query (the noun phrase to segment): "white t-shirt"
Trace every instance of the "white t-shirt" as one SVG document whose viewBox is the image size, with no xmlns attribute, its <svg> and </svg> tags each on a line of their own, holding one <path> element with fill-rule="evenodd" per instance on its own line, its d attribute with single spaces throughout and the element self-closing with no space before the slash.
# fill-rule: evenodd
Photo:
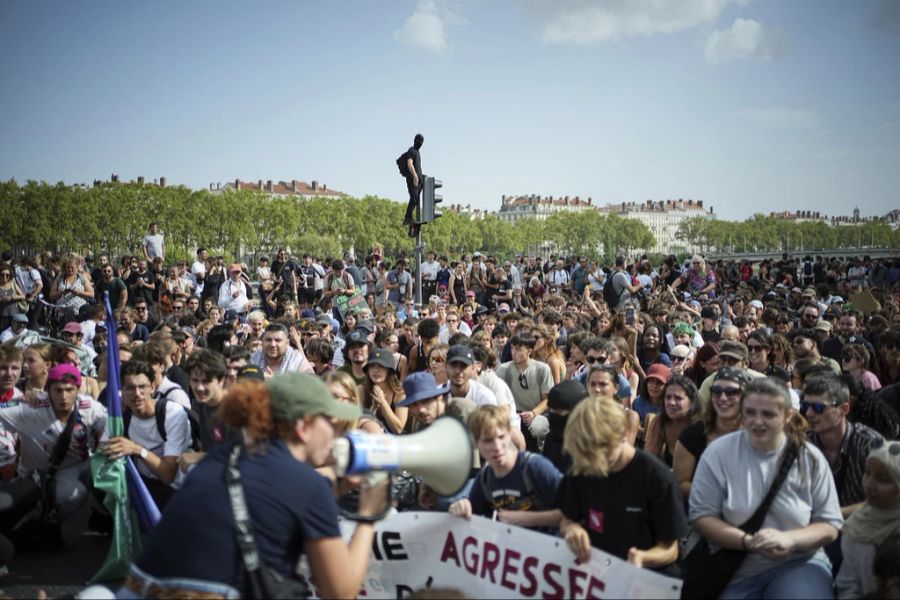
<svg viewBox="0 0 900 600">
<path fill-rule="evenodd" d="M 190 400 L 187 393 L 176 383 L 164 376 L 164 377 L 157 389 L 157 393 L 160 398 L 164 397 L 169 400 L 179 403 L 186 408 L 190 408 Z"/>
<path fill-rule="evenodd" d="M 66 423 L 58 420 L 52 409 L 46 392 L 42 392 L 38 397 L 37 406 L 33 408 L 24 403 L 8 408 L 0 409 L 0 420 L 5 428 L 18 434 L 20 443 L 18 472 L 21 477 L 35 470 L 46 472 L 49 467 L 50 458 L 57 440 L 65 428 Z M 63 469 L 80 464 L 89 458 L 89 450 L 104 437 L 107 423 L 107 410 L 90 396 L 79 394 L 76 401 L 78 413 L 69 448 L 60 466 Z"/>
<path fill-rule="evenodd" d="M 157 429 L 156 418 L 154 414 L 146 419 L 140 419 L 136 415 L 132 415 L 126 435 L 129 439 L 161 458 L 179 456 L 190 449 L 191 437 L 190 424 L 186 412 L 182 406 L 175 402 L 166 402 L 166 411 L 165 428 L 167 440 L 164 442 Z M 157 479 L 142 460 L 136 458 L 134 462 L 139 472 L 147 478 Z"/>
<path fill-rule="evenodd" d="M 192 265 L 191 270 L 191 274 L 195 276 L 198 274 L 206 274 L 206 268 L 205 263 L 198 260 L 195 260 Z"/>
<path fill-rule="evenodd" d="M 517 412 L 514 397 L 511 391 L 504 381 L 498 377 L 493 370 L 483 370 L 478 376 L 477 381 L 492 391 L 497 399 L 498 406 L 507 406 L 509 410 L 509 419 L 511 427 L 517 430 L 521 431 L 521 418 Z"/>
</svg>

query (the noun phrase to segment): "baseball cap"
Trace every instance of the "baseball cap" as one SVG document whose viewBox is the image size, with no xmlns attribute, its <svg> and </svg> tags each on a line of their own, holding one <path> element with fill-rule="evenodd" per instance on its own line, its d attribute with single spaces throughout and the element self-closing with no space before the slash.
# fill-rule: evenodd
<svg viewBox="0 0 900 600">
<path fill-rule="evenodd" d="M 760 300 L 756 299 L 752 299 L 747 305 L 752 306 L 758 309 L 763 309 L 764 307 L 763 303 Z"/>
<path fill-rule="evenodd" d="M 74 321 L 69 321 L 63 328 L 61 333 L 82 334 L 82 330 L 80 324 Z M 26 320 L 27 323 L 27 317 Z"/>
<path fill-rule="evenodd" d="M 363 344 L 367 345 L 369 342 L 368 338 L 368 334 L 364 331 L 359 329 L 354 329 L 349 335 L 346 339 L 346 346 L 349 347 L 355 344 Z"/>
<path fill-rule="evenodd" d="M 701 318 L 715 319 L 717 318 L 717 314 L 714 308 L 710 306 L 702 307 L 701 314 Z"/>
<path fill-rule="evenodd" d="M 265 379 L 263 371 L 257 365 L 246 365 L 238 370 L 237 377 L 239 379 L 251 379 L 260 381 L 264 381 Z"/>
<path fill-rule="evenodd" d="M 807 296 L 814 298 L 817 296 L 815 289 L 811 288 L 807 288 L 802 291 L 802 296 L 806 297 Z"/>
<path fill-rule="evenodd" d="M 271 415 L 275 421 L 293 421 L 302 417 L 312 415 L 321 415 L 348 420 L 356 419 L 362 414 L 358 405 L 341 402 L 334 399 L 329 390 L 319 378 L 308 374 L 298 373 L 286 373 L 273 376 L 267 383 L 270 396 Z"/>
<path fill-rule="evenodd" d="M 844 299 L 840 296 L 833 296 L 832 299 L 832 304 L 837 303 L 844 303 Z"/>
<path fill-rule="evenodd" d="M 671 369 L 665 365 L 660 363 L 655 363 L 648 368 L 646 375 L 646 379 L 656 379 L 666 383 L 671 375 Z"/>
<path fill-rule="evenodd" d="M 368 320 L 361 320 L 355 325 L 355 330 L 362 330 L 367 334 L 372 334 L 375 330 L 374 324 Z"/>
<path fill-rule="evenodd" d="M 12 316 L 12 322 L 26 323 L 27 324 L 28 323 L 28 319 L 27 315 L 20 313 L 16 313 L 16 314 Z M 80 328 L 79 326 L 79 330 L 80 332 Z"/>
<path fill-rule="evenodd" d="M 748 359 L 748 351 L 746 345 L 737 341 L 725 340 L 720 342 L 720 356 L 725 356 L 737 359 L 743 361 Z"/>
<path fill-rule="evenodd" d="M 475 292 L 471 290 L 470 290 L 466 292 L 466 296 L 474 298 L 475 296 Z"/>
<path fill-rule="evenodd" d="M 554 409 L 572 410 L 582 400 L 588 396 L 588 392 L 582 383 L 574 379 L 570 379 L 561 382 L 550 389 L 548 395 L 548 408 Z"/>
<path fill-rule="evenodd" d="M 457 344 L 452 346 L 448 349 L 446 363 L 461 362 L 467 365 L 470 365 L 474 363 L 474 356 L 472 351 L 468 346 L 461 344 Z"/>
<path fill-rule="evenodd" d="M 510 312 L 510 308 L 508 304 L 506 303 L 502 303 L 497 307 L 498 313 L 509 312 Z"/>
<path fill-rule="evenodd" d="M 390 371 L 394 369 L 394 363 L 392 354 L 389 350 L 382 348 L 377 348 L 370 354 L 366 365 L 364 366 L 367 368 L 373 364 L 381 366 Z"/>
<path fill-rule="evenodd" d="M 824 320 L 819 320 L 815 326 L 815 330 L 820 330 L 828 332 L 831 332 L 833 328 L 832 324 L 828 321 Z"/>
<path fill-rule="evenodd" d="M 71 382 L 80 387 L 82 380 L 81 375 L 77 368 L 68 363 L 62 363 L 54 366 L 48 371 L 47 382 L 56 381 Z"/>
</svg>

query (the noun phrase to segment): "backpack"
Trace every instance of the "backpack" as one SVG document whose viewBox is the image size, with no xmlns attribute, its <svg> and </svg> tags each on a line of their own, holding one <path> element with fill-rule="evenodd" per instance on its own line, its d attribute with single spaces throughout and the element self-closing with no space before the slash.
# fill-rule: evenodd
<svg viewBox="0 0 900 600">
<path fill-rule="evenodd" d="M 603 298 L 610 310 L 614 310 L 620 299 L 622 292 L 616 292 L 613 282 L 614 277 L 618 274 L 618 271 L 613 271 L 607 276 L 602 289 Z"/>
<path fill-rule="evenodd" d="M 396 159 L 396 162 L 399 172 L 404 178 L 408 178 L 410 175 L 407 162 L 408 156 L 408 151 L 407 150 Z"/>
<path fill-rule="evenodd" d="M 168 401 L 168 396 L 170 392 L 178 388 L 172 387 L 157 400 L 155 408 L 155 417 L 157 430 L 163 442 L 167 442 L 167 435 L 165 429 L 166 408 Z M 201 451 L 202 445 L 200 431 L 199 417 L 195 411 L 178 404 L 185 410 L 187 414 L 191 432 L 191 440 L 190 449 L 194 451 Z M 131 409 L 126 409 L 123 413 L 123 419 L 125 436 L 127 437 L 132 415 Z"/>
<path fill-rule="evenodd" d="M 522 468 L 522 475 L 525 488 L 525 492 L 524 497 L 532 497 L 535 502 L 533 510 L 545 510 L 551 506 L 553 499 L 544 498 L 540 491 L 535 488 L 529 474 L 528 465 L 536 454 L 526 450 Z M 489 504 L 493 505 L 493 499 L 488 491 L 488 473 L 489 465 L 485 465 L 478 474 L 482 492 Z"/>
</svg>

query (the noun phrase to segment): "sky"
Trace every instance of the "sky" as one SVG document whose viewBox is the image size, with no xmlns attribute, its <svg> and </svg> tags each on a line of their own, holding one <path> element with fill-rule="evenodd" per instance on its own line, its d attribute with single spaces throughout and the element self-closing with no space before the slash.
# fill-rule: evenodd
<svg viewBox="0 0 900 600">
<path fill-rule="evenodd" d="M 211 0 L 137 2 L 2 0 L 0 8 L 0 180 L 88 183 L 117 173 L 122 180 L 159 178 L 196 189 L 235 180 L 314 180 L 357 197 L 370 194 L 405 202 L 406 190 L 394 161 L 421 131 L 423 171 L 443 181 L 444 202 L 496 211 L 503 195 L 580 196 L 599 204 L 683 198 L 701 200 L 722 219 L 740 220 L 761 212 L 814 209 L 826 214 L 882 215 L 900 205 L 900 2 L 893 0 L 450 0 L 235 1 Z"/>
</svg>

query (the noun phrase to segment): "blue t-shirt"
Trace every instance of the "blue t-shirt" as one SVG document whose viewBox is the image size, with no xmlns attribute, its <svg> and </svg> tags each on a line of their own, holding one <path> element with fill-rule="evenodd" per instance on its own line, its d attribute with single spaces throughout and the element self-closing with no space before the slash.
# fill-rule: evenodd
<svg viewBox="0 0 900 600">
<path fill-rule="evenodd" d="M 645 419 L 648 414 L 659 414 L 660 408 L 652 405 L 649 400 L 645 399 L 641 396 L 639 396 L 633 401 L 632 407 L 638 414 L 642 423 L 644 423 Z"/>
<path fill-rule="evenodd" d="M 556 495 L 557 488 L 563 476 L 550 461 L 541 455 L 524 452 L 519 452 L 515 466 L 505 477 L 497 478 L 489 465 L 484 467 L 486 471 L 487 490 L 482 486 L 483 474 L 476 476 L 469 495 L 473 514 L 490 517 L 495 509 L 515 510 L 549 510 Z M 532 494 L 529 494 L 523 473 L 527 467 Z M 531 457 L 526 461 L 528 453 Z"/>
<path fill-rule="evenodd" d="M 189 578 L 225 583 L 238 589 L 245 595 L 242 559 L 235 538 L 235 526 L 226 484 L 225 471 L 232 445 L 226 444 L 214 449 L 190 472 L 182 487 L 167 504 L 162 520 L 153 532 L 136 566 L 157 578 Z M 263 562 L 285 577 L 292 577 L 306 541 L 340 536 L 337 507 L 329 482 L 310 466 L 295 459 L 282 440 L 271 441 L 264 451 L 245 453 L 241 461 L 241 476 L 255 540 Z"/>
</svg>

